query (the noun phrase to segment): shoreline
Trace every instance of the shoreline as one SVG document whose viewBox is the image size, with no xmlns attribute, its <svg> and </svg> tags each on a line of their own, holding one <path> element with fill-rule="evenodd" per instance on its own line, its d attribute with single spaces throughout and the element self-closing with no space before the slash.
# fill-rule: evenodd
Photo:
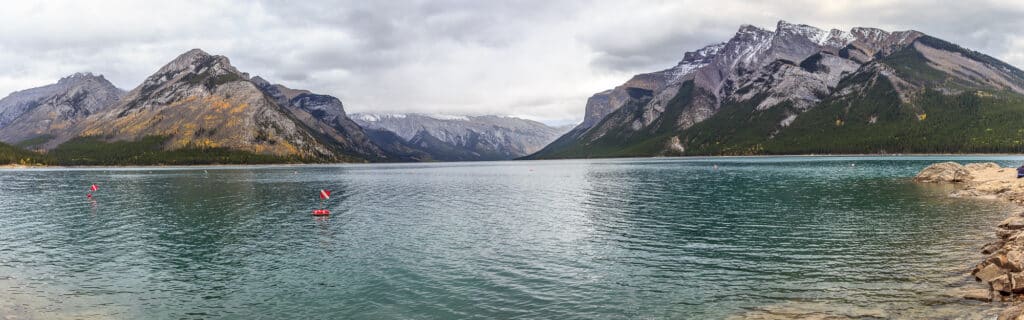
<svg viewBox="0 0 1024 320">
<path fill-rule="evenodd" d="M 717 155 L 695 156 L 605 157 L 576 158 L 538 159 L 519 159 L 468 161 L 437 161 L 415 162 L 348 162 L 326 163 L 260 163 L 218 164 L 170 165 L 161 164 L 145 165 L 44 165 L 38 164 L 30 165 L 12 164 L 0 165 L 0 170 L 9 169 L 44 169 L 81 168 L 85 169 L 92 168 L 183 168 L 206 167 L 304 167 L 350 165 L 371 165 L 392 164 L 396 165 L 409 164 L 439 164 L 462 163 L 487 163 L 510 162 L 528 163 L 534 161 L 596 160 L 658 159 L 663 160 L 683 160 L 744 159 L 773 157 L 782 158 L 796 158 L 805 157 L 809 158 L 848 157 L 870 157 L 889 158 L 912 157 L 964 157 L 1013 156 L 1024 158 L 1020 153 L 910 153 L 908 154 L 803 154 L 781 155 Z"/>
<path fill-rule="evenodd" d="M 1018 179 L 1016 175 L 1016 168 L 1004 168 L 995 163 L 973 163 L 964 165 L 954 162 L 944 162 L 930 165 L 917 174 L 913 180 L 918 183 L 954 184 L 955 190 L 948 196 L 958 198 L 975 198 L 1005 201 L 1014 204 L 1015 208 L 1008 213 L 1007 218 L 995 226 L 994 239 L 983 246 L 980 251 L 985 257 L 974 266 L 969 274 L 976 282 L 987 286 L 988 288 L 966 289 L 963 295 L 964 299 L 993 303 L 1002 303 L 1006 306 L 997 319 L 1024 319 L 1024 178 Z"/>
</svg>

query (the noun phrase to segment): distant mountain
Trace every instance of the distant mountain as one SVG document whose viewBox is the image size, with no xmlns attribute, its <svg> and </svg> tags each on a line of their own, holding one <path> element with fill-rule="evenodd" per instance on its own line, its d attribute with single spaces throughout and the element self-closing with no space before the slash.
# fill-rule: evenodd
<svg viewBox="0 0 1024 320">
<path fill-rule="evenodd" d="M 15 92 L 0 100 L 0 141 L 30 147 L 50 139 L 52 132 L 72 127 L 80 121 L 113 105 L 124 95 L 124 91 L 116 87 L 102 76 L 89 73 L 78 73 L 61 79 L 57 83 L 41 87 Z"/>
<path fill-rule="evenodd" d="M 378 146 L 385 143 L 400 144 L 419 150 L 433 160 L 449 161 L 504 160 L 517 158 L 535 152 L 562 134 L 564 130 L 550 127 L 539 122 L 511 117 L 493 116 L 450 116 L 415 114 L 376 114 L 362 113 L 353 115 L 353 119 L 364 128 L 393 132 L 403 142 L 387 141 L 377 141 Z"/>
<path fill-rule="evenodd" d="M 915 31 L 889 32 L 872 28 L 855 28 L 849 31 L 828 30 L 780 21 L 773 31 L 744 24 L 731 39 L 685 54 L 678 66 L 658 72 L 638 75 L 623 85 L 594 95 L 587 103 L 584 122 L 528 159 L 618 156 L 785 154 L 808 153 L 990 152 L 1021 151 L 1024 113 L 1024 72 L 994 58 Z"/>
</svg>

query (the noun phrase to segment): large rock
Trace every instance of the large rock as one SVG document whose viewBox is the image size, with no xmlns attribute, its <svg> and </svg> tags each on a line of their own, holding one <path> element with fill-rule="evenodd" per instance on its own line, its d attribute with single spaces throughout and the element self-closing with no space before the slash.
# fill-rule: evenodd
<svg viewBox="0 0 1024 320">
<path fill-rule="evenodd" d="M 1013 273 L 1009 275 L 1011 286 L 1011 292 L 1017 293 L 1024 292 L 1024 273 Z"/>
<path fill-rule="evenodd" d="M 980 280 L 984 282 L 990 282 L 1003 274 L 1003 272 L 997 265 L 993 264 L 989 264 L 974 275 Z"/>
<path fill-rule="evenodd" d="M 1006 253 L 1006 262 L 1003 267 L 1010 270 L 1015 272 L 1024 271 L 1024 253 L 1018 250 L 1011 250 Z M 1024 286 L 1024 278 L 1021 278 L 1021 285 Z"/>
<path fill-rule="evenodd" d="M 1012 284 L 1009 275 L 1001 275 L 991 280 L 989 283 L 992 289 L 992 290 L 1000 292 L 1012 292 Z"/>
<path fill-rule="evenodd" d="M 954 162 L 945 162 L 931 165 L 920 172 L 914 179 L 914 181 L 919 182 L 948 183 L 952 183 L 968 181 L 971 179 L 970 173 L 964 166 Z"/>
</svg>

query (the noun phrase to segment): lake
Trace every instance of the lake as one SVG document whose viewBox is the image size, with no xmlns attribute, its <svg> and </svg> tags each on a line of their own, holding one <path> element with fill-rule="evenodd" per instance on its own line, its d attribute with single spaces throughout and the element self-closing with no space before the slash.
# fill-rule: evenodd
<svg viewBox="0 0 1024 320">
<path fill-rule="evenodd" d="M 949 186 L 912 184 L 910 177 L 930 163 L 949 160 L 965 162 L 996 161 L 1005 166 L 1018 165 L 1024 157 L 996 156 L 924 156 L 920 157 L 758 157 L 576 160 L 457 163 L 155 168 L 69 168 L 0 170 L 0 319 L 457 319 L 622 319 L 709 319 L 739 317 L 975 318 L 998 313 L 993 305 L 964 300 L 949 293 L 972 283 L 965 274 L 982 256 L 978 251 L 1011 208 L 1003 202 L 948 198 Z M 334 191 L 326 205 L 334 214 L 326 218 L 310 216 L 322 187 Z M 92 202 L 86 198 L 91 183 L 100 186 Z"/>
</svg>

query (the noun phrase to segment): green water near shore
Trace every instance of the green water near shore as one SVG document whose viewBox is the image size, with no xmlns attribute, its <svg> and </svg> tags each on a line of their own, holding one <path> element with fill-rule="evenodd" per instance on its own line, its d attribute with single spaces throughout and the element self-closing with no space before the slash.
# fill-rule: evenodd
<svg viewBox="0 0 1024 320">
<path fill-rule="evenodd" d="M 993 305 L 963 300 L 947 292 L 972 284 L 964 273 L 980 258 L 979 247 L 992 238 L 993 226 L 1007 214 L 1008 204 L 992 201 L 947 198 L 948 187 L 913 184 L 908 178 L 930 163 L 952 159 L 964 162 L 995 160 L 1008 167 L 1024 158 L 1007 156 L 931 157 L 779 157 L 587 160 L 315 166 L 149 168 L 61 168 L 0 171 L 0 318 L 27 319 L 162 319 L 401 318 L 424 319 L 477 318 L 559 318 L 563 319 L 781 317 L 819 316 L 901 318 L 971 318 L 994 314 Z M 320 187 L 334 190 L 329 219 L 310 217 Z M 95 203 L 85 200 L 88 184 L 100 184 Z"/>
</svg>

